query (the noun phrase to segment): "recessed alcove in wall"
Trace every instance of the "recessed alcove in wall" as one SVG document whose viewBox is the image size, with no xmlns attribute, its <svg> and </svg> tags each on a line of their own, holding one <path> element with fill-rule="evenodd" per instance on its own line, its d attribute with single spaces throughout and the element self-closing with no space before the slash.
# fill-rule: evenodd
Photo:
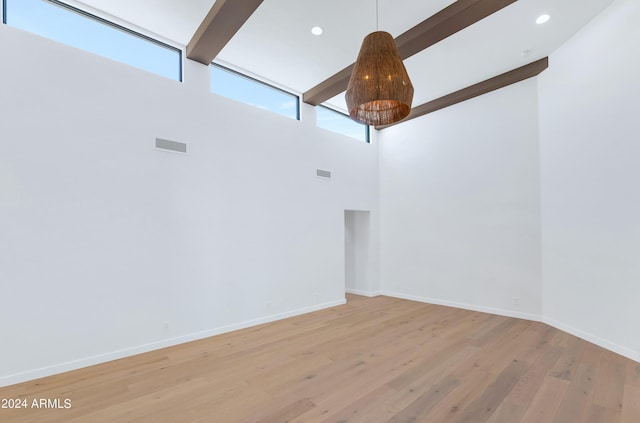
<svg viewBox="0 0 640 423">
<path fill-rule="evenodd" d="M 371 222 L 370 211 L 345 210 L 345 288 L 346 292 L 355 294 L 373 296 L 372 290 L 371 269 L 372 264 L 371 255 Z"/>
</svg>

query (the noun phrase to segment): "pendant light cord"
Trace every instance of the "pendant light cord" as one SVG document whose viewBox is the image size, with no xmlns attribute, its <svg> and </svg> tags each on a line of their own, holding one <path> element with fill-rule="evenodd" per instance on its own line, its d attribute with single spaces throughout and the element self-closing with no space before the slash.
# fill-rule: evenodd
<svg viewBox="0 0 640 423">
<path fill-rule="evenodd" d="M 379 31 L 379 2 L 380 1 L 376 0 L 376 31 Z"/>
</svg>

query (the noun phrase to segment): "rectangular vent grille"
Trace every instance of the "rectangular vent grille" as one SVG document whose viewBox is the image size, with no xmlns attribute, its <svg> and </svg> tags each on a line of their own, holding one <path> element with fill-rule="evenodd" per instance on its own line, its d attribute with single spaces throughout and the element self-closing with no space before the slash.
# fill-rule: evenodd
<svg viewBox="0 0 640 423">
<path fill-rule="evenodd" d="M 166 150 L 182 153 L 187 153 L 187 147 L 186 143 L 177 142 L 159 138 L 156 138 L 155 145 L 156 148 Z"/>
<path fill-rule="evenodd" d="M 318 169 L 316 171 L 316 175 L 319 177 L 324 178 L 331 179 L 331 172 L 326 170 Z"/>
</svg>

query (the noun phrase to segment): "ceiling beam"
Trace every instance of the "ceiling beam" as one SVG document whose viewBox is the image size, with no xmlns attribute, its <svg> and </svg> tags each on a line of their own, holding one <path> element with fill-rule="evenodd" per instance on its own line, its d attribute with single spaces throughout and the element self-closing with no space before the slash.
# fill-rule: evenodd
<svg viewBox="0 0 640 423">
<path fill-rule="evenodd" d="M 191 59 L 208 66 L 224 47 L 260 5 L 264 0 L 216 0 L 214 4 L 187 46 L 186 52 L 187 58 Z"/>
<path fill-rule="evenodd" d="M 404 60 L 496 12 L 518 0 L 459 0 L 400 35 L 395 40 L 399 50 L 401 58 Z M 354 64 L 352 64 L 309 90 L 303 94 L 303 102 L 313 105 L 317 105 L 324 102 L 346 90 Z"/>
<path fill-rule="evenodd" d="M 403 120 L 394 124 L 376 127 L 376 129 L 381 129 L 422 116 L 447 107 L 496 90 L 521 81 L 538 75 L 543 71 L 548 68 L 548 56 L 539 60 L 470 86 L 413 108 L 408 116 Z"/>
</svg>

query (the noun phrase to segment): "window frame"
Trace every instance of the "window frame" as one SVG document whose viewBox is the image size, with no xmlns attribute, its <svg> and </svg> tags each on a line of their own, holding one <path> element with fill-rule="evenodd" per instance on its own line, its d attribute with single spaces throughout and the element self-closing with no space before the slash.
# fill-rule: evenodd
<svg viewBox="0 0 640 423">
<path fill-rule="evenodd" d="M 178 79 L 171 78 L 143 68 L 104 55 L 90 50 L 83 49 L 56 39 L 45 36 L 42 37 L 85 51 L 125 64 L 132 67 L 180 82 L 184 82 L 184 50 L 178 47 L 120 24 L 59 0 L 40 0 L 44 2 L 60 8 L 68 12 L 73 13 L 85 18 L 135 37 L 173 52 L 178 53 L 179 60 L 178 65 Z M 6 8 L 7 0 L 2 0 L 1 20 L 2 24 L 13 26 L 7 23 Z"/>
<path fill-rule="evenodd" d="M 356 138 L 350 136 L 340 132 L 334 131 L 329 129 L 318 126 L 318 121 L 316 115 L 316 126 L 322 129 L 336 133 L 340 134 L 347 137 L 367 144 L 371 144 L 371 126 L 362 124 L 352 120 L 350 116 L 346 113 L 337 109 L 326 104 L 320 104 L 314 107 L 319 108 L 323 108 L 330 111 L 341 115 L 351 120 L 356 124 L 364 126 L 365 130 L 365 139 L 363 140 Z"/>
<path fill-rule="evenodd" d="M 295 121 L 301 121 L 301 96 L 295 93 L 279 87 L 239 71 L 217 62 L 212 62 L 210 65 L 235 76 L 267 87 L 296 98 L 296 112 Z M 232 98 L 230 99 L 256 107 L 254 105 Z M 213 92 L 210 87 L 210 92 L 217 95 L 223 95 Z M 284 117 L 285 115 L 272 111 L 274 113 L 279 114 Z"/>
</svg>

